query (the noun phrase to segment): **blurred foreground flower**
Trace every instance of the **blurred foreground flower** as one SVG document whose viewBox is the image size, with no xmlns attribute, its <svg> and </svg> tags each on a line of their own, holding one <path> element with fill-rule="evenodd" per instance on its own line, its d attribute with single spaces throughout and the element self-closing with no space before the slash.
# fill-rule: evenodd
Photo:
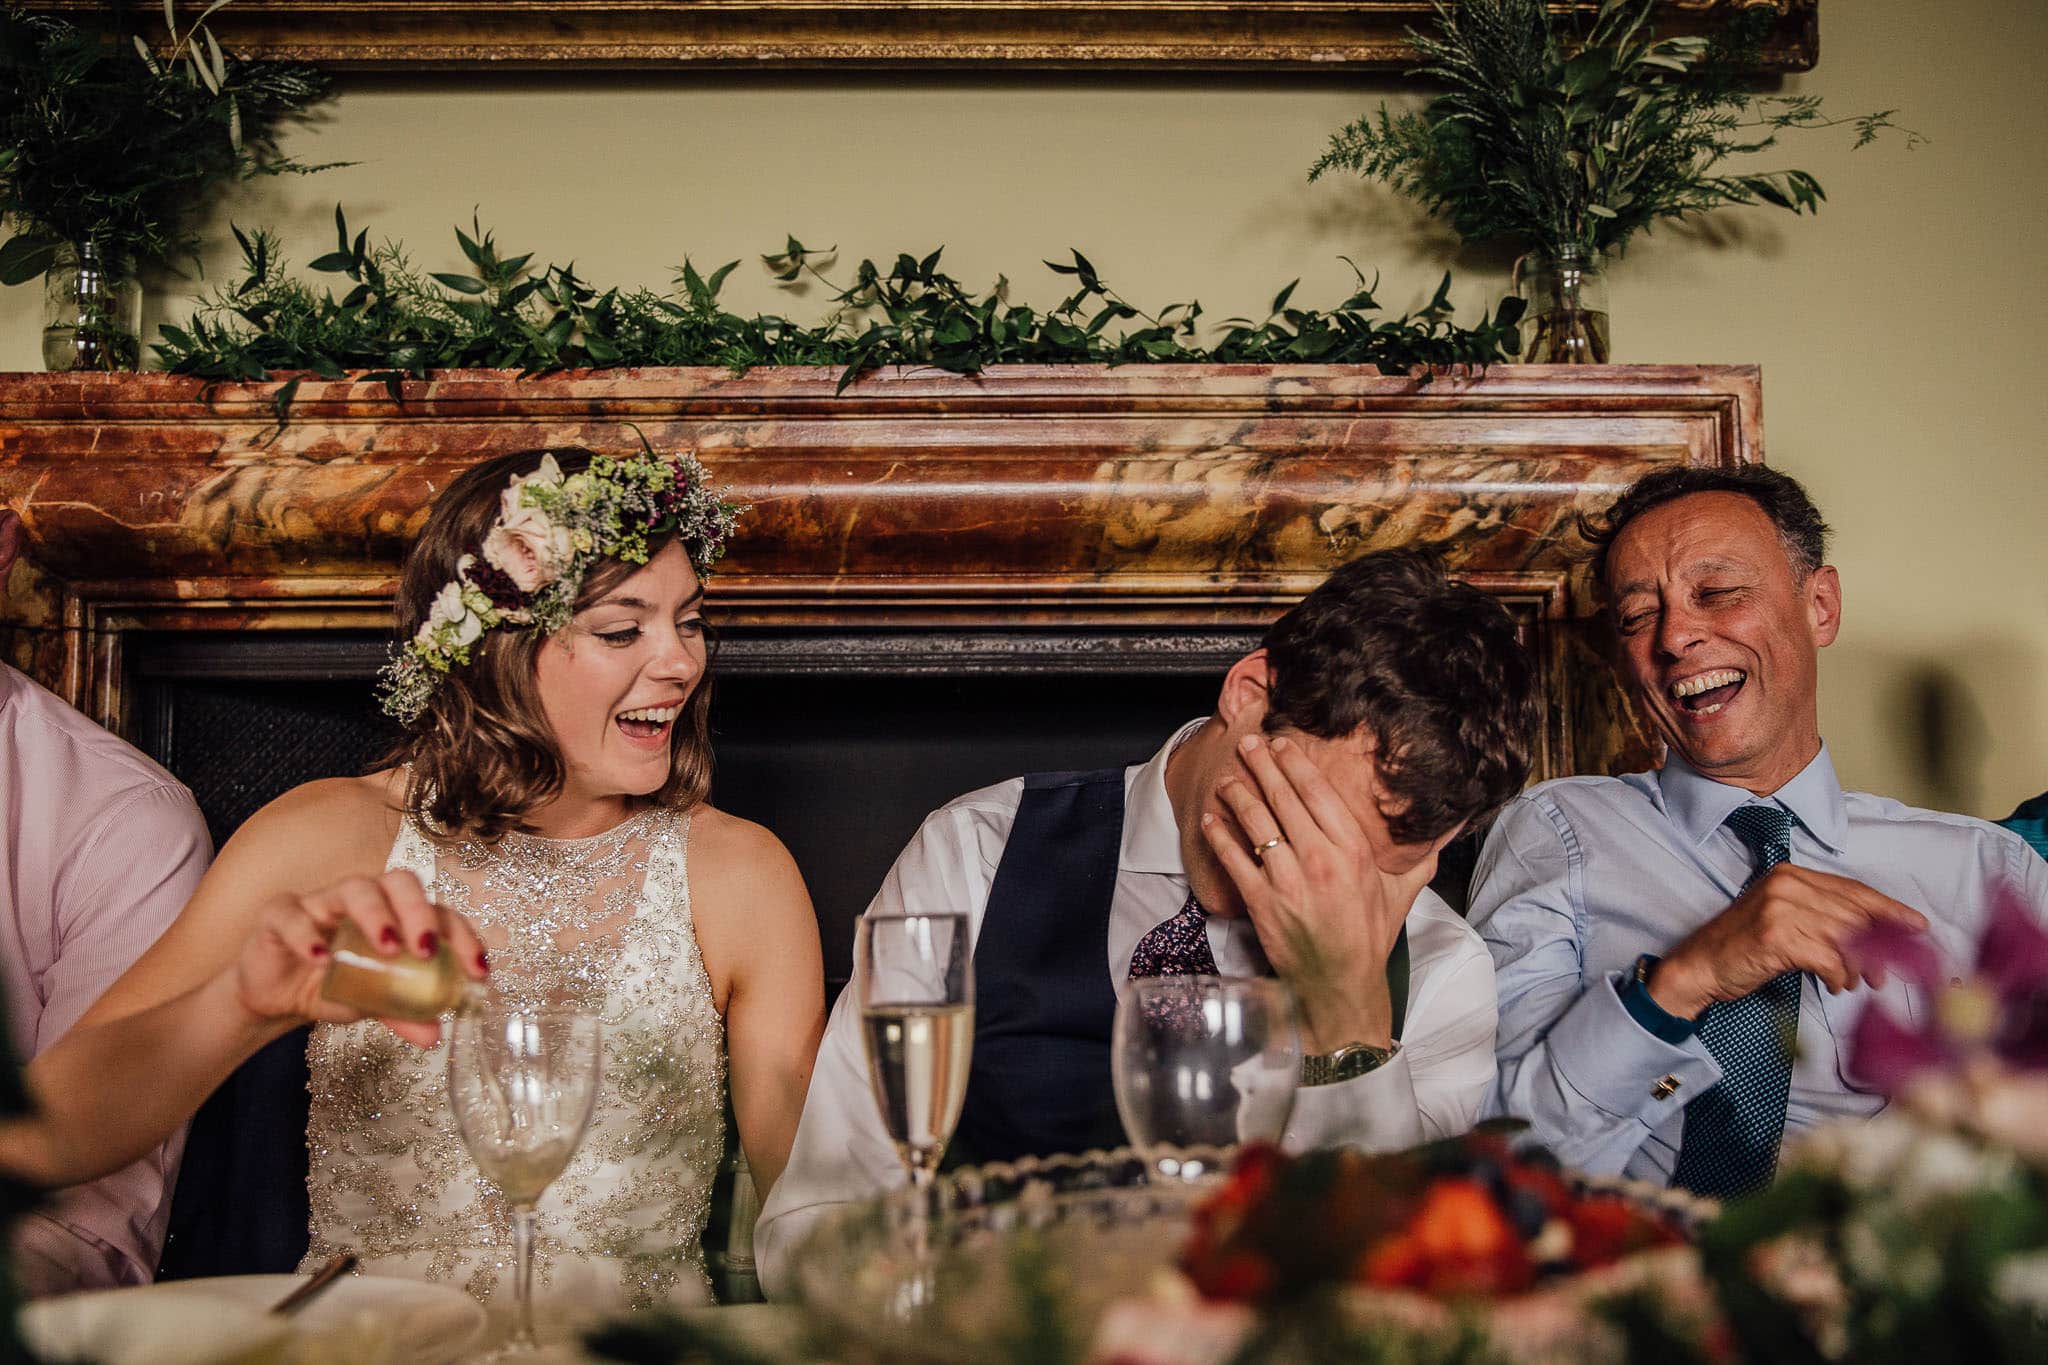
<svg viewBox="0 0 2048 1365">
<path fill-rule="evenodd" d="M 1855 946 L 1859 960 L 1897 972 L 1918 987 L 1930 1007 L 1912 1022 L 1902 1022 L 1878 1003 L 1863 1011 L 1850 1042 L 1856 1076 L 1937 1122 L 1970 1131 L 2035 1159 L 2048 1159 L 2048 933 L 2018 895 L 2008 890 L 1995 898 L 1969 977 L 1946 978 L 1936 949 L 1926 936 L 1888 927 L 1864 935 Z"/>
</svg>

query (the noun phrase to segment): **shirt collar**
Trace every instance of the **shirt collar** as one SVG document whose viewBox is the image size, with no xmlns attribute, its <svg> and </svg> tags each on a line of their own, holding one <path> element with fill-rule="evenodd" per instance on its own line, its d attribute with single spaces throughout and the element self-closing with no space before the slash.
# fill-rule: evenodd
<svg viewBox="0 0 2048 1365">
<path fill-rule="evenodd" d="M 1179 830 L 1165 786 L 1165 774 L 1169 756 L 1209 719 L 1200 717 L 1182 726 L 1149 761 L 1134 770 L 1136 775 L 1127 780 L 1125 819 L 1118 865 L 1124 870 L 1185 876 Z"/>
<path fill-rule="evenodd" d="M 1731 811 L 1753 799 L 1748 790 L 1715 781 L 1698 772 L 1675 752 L 1671 752 L 1656 776 L 1668 818 L 1697 846 L 1722 826 Z M 1772 795 L 1772 799 L 1788 810 L 1811 835 L 1836 854 L 1845 850 L 1847 817 L 1842 789 L 1825 742 L 1817 754 L 1798 774 Z"/>
</svg>

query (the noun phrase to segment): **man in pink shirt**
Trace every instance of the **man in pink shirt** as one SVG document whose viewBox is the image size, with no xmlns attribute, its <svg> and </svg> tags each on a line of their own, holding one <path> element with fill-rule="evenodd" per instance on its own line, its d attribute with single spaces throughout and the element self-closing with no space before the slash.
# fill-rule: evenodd
<svg viewBox="0 0 2048 1365">
<path fill-rule="evenodd" d="M 205 824 L 190 793 L 161 767 L 14 669 L 0 663 L 0 983 L 12 1047 L 25 1060 L 58 1040 L 177 916 L 199 881 L 213 853 Z M 183 1130 L 154 1153 L 103 1179 L 54 1193 L 17 1227 L 13 1261 L 24 1292 L 34 1295 L 150 1281 L 163 1244 Z M 20 548 L 22 526 L 13 511 L 0 510 L 0 588 Z"/>
</svg>

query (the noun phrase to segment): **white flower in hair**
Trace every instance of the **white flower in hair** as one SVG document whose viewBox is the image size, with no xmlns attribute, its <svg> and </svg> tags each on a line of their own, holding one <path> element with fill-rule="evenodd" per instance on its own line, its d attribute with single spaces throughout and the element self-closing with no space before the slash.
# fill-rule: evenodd
<svg viewBox="0 0 2048 1365">
<path fill-rule="evenodd" d="M 436 596 L 428 616 L 428 629 L 455 625 L 470 613 L 464 600 L 463 585 L 460 580 L 454 580 L 445 585 Z"/>
<path fill-rule="evenodd" d="M 466 647 L 481 637 L 486 627 L 484 620 L 476 612 L 470 611 L 465 614 L 455 626 L 453 643 L 459 647 Z"/>
<path fill-rule="evenodd" d="M 483 543 L 482 552 L 486 560 L 512 580 L 522 592 L 532 593 L 558 578 L 575 550 L 570 529 L 556 525 L 546 512 L 536 506 L 523 504 L 507 508 Z M 516 490 L 507 490 L 508 502 Z"/>
</svg>

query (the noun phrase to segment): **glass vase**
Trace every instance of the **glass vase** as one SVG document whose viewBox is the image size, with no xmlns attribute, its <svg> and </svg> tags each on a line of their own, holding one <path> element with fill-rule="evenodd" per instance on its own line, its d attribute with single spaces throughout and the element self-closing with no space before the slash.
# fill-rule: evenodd
<svg viewBox="0 0 2048 1365">
<path fill-rule="evenodd" d="M 133 371 L 140 367 L 140 289 L 131 274 L 94 244 L 82 243 L 61 249 L 55 263 L 45 276 L 44 364 L 49 371 Z"/>
<path fill-rule="evenodd" d="M 1575 364 L 1604 364 L 1611 358 L 1607 288 L 1600 255 L 1575 245 L 1552 250 L 1527 253 L 1514 264 L 1515 294 L 1527 304 L 1521 326 L 1524 363 Z"/>
</svg>

